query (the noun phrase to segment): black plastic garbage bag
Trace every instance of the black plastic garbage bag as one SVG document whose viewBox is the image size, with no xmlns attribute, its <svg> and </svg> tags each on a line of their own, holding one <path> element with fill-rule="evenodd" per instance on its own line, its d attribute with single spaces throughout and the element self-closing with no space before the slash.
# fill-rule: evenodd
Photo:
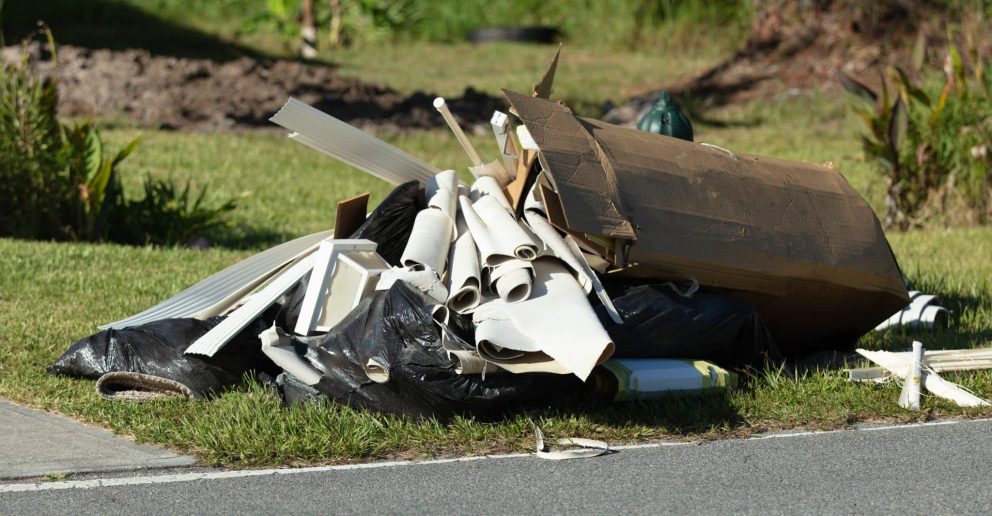
<svg viewBox="0 0 992 516">
<path fill-rule="evenodd" d="M 646 284 L 642 282 L 615 281 L 604 284 L 624 322 L 618 325 L 610 319 L 599 302 L 593 303 L 600 320 L 615 343 L 614 358 L 676 358 L 709 360 L 725 367 L 760 366 L 766 361 L 778 362 L 783 359 L 770 333 L 760 320 L 751 305 L 706 292 L 697 292 L 689 297 L 679 294 L 668 284 Z"/>
<path fill-rule="evenodd" d="M 573 375 L 515 374 L 460 375 L 455 372 L 455 364 L 442 347 L 440 329 L 431 316 L 430 306 L 420 293 L 398 280 L 388 291 L 380 291 L 365 299 L 318 343 L 308 345 L 304 358 L 325 376 L 314 388 L 338 402 L 357 408 L 399 415 L 445 419 L 457 414 L 491 415 L 510 405 L 517 407 L 550 401 L 581 390 L 584 385 Z M 283 385 L 288 400 L 313 398 L 306 388 L 289 381 Z M 388 372 L 388 381 L 380 383 L 371 380 L 365 370 L 370 360 Z"/>
<path fill-rule="evenodd" d="M 51 374 L 96 379 L 109 372 L 124 372 L 139 373 L 178 382 L 191 390 L 194 396 L 201 397 L 241 383 L 245 374 L 252 371 L 276 374 L 280 369 L 262 352 L 258 335 L 272 324 L 261 317 L 246 327 L 212 357 L 184 354 L 185 349 L 196 340 L 222 321 L 225 317 L 214 317 L 204 321 L 193 319 L 168 319 L 119 330 L 109 329 L 82 339 L 71 346 L 47 371 Z"/>
<path fill-rule="evenodd" d="M 349 238 L 370 240 L 378 244 L 377 251 L 389 264 L 398 266 L 403 252 L 409 239 L 416 216 L 421 210 L 427 208 L 423 189 L 417 181 L 410 181 L 396 187 L 373 211 L 364 222 Z"/>
</svg>

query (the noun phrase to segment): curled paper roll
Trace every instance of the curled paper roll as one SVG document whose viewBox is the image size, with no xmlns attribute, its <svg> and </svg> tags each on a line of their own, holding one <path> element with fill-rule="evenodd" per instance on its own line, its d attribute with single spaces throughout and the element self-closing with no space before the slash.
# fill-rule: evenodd
<svg viewBox="0 0 992 516">
<path fill-rule="evenodd" d="M 275 364 L 307 385 L 316 385 L 323 375 L 315 369 L 297 353 L 290 336 L 277 327 L 273 326 L 259 334 L 262 352 L 272 360 Z"/>
<path fill-rule="evenodd" d="M 401 258 L 401 265 L 416 271 L 430 269 L 440 274 L 444 273 L 452 234 L 454 230 L 454 221 L 446 214 L 438 209 L 428 208 L 419 212 L 415 220 L 407 245 Z"/>
<path fill-rule="evenodd" d="M 465 231 L 455 242 L 449 269 L 449 296 L 446 304 L 452 310 L 459 313 L 463 313 L 476 307 L 481 301 L 481 276 L 478 251 L 471 232 Z"/>
<path fill-rule="evenodd" d="M 468 197 L 460 196 L 459 199 L 462 217 L 479 251 L 481 266 L 490 267 L 496 264 L 514 258 L 500 247 L 500 243 L 490 231 L 486 223 L 476 212 Z"/>
<path fill-rule="evenodd" d="M 426 186 L 426 194 L 428 201 L 428 207 L 437 209 L 449 216 L 453 223 L 451 235 L 452 242 L 457 238 L 458 232 L 455 228 L 454 224 L 457 219 L 457 212 L 459 189 L 459 184 L 457 176 L 454 170 L 446 170 L 436 175 Z"/>
<path fill-rule="evenodd" d="M 537 257 L 538 247 L 508 211 L 503 208 L 493 196 L 484 196 L 472 205 L 467 198 L 461 197 L 460 202 L 465 221 L 480 251 L 483 266 L 492 267 L 508 259 L 515 258 L 523 260 L 532 260 Z"/>
<path fill-rule="evenodd" d="M 509 303 L 514 303 L 526 300 L 530 297 L 533 286 L 534 274 L 533 267 L 530 262 L 519 260 L 510 260 L 502 263 L 493 268 L 489 275 L 490 287 L 500 298 Z"/>
<path fill-rule="evenodd" d="M 495 160 L 482 165 L 469 167 L 470 173 L 478 179 L 493 179 L 498 185 L 503 186 L 513 181 L 515 174 L 509 173 L 502 163 Z"/>
<path fill-rule="evenodd" d="M 483 197 L 488 196 L 494 197 L 508 212 L 512 212 L 512 207 L 505 195 L 500 184 L 494 177 L 484 176 L 478 178 L 470 187 L 470 197 L 474 203 Z"/>
<path fill-rule="evenodd" d="M 433 300 L 438 303 L 444 303 L 448 298 L 448 291 L 444 284 L 436 272 L 430 269 L 421 270 L 419 271 L 400 268 L 392 268 L 382 272 L 375 288 L 378 291 L 387 290 L 398 280 L 402 280 L 414 288 L 424 293 Z"/>
<path fill-rule="evenodd" d="M 368 358 L 363 367 L 366 374 L 369 378 L 371 380 L 378 383 L 387 383 L 390 378 L 390 373 L 388 368 L 380 362 L 372 358 Z"/>
<path fill-rule="evenodd" d="M 485 222 L 490 232 L 495 235 L 500 245 L 518 259 L 525 260 L 534 260 L 537 256 L 537 246 L 515 218 L 502 206 L 494 196 L 485 196 L 473 205 L 477 213 Z"/>
<path fill-rule="evenodd" d="M 525 218 L 533 232 L 555 256 L 562 260 L 568 267 L 574 271 L 579 282 L 586 292 L 594 291 L 604 306 L 611 319 L 618 324 L 622 324 L 623 320 L 605 290 L 598 277 L 586 261 L 580 250 L 570 236 L 563 237 L 547 220 L 543 205 L 535 197 L 532 190 L 526 199 L 524 212 Z"/>
<path fill-rule="evenodd" d="M 449 351 L 449 355 L 456 360 L 455 372 L 460 375 L 467 374 L 492 374 L 504 371 L 494 364 L 483 359 L 477 352 L 466 350 L 457 350 L 455 351 Z"/>
<path fill-rule="evenodd" d="M 475 337 L 477 348 L 481 355 L 503 367 L 504 363 L 527 360 L 529 355 L 540 353 L 552 359 L 557 364 L 547 364 L 547 372 L 557 372 L 562 368 L 585 380 L 595 366 L 609 358 L 615 348 L 612 340 L 600 323 L 588 301 L 585 293 L 572 274 L 558 260 L 545 258 L 533 262 L 536 277 L 531 299 L 512 304 L 499 299 L 488 302 L 474 312 L 472 321 L 477 324 Z M 513 358 L 506 358 L 514 351 L 523 354 Z"/>
</svg>

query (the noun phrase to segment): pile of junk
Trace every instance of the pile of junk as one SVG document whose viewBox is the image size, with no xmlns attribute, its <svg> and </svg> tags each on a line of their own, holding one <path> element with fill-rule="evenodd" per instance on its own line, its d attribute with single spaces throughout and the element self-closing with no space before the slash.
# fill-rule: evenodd
<svg viewBox="0 0 992 516">
<path fill-rule="evenodd" d="M 904 279 L 874 212 L 838 171 L 824 166 L 739 154 L 718 147 L 581 118 L 549 97 L 558 56 L 530 96 L 503 90 L 509 113 L 495 112 L 491 123 L 499 158 L 484 163 L 440 97 L 434 104 L 469 157 L 470 185 L 454 170 L 442 170 L 293 98 L 271 120 L 291 131 L 289 138 L 396 185 L 369 214 L 367 194 L 339 201 L 334 229 L 297 238 L 243 260 L 141 313 L 101 326 L 102 331 L 77 342 L 50 368 L 50 373 L 97 379 L 97 390 L 107 398 L 139 400 L 171 395 L 207 398 L 252 377 L 270 379 L 288 404 L 327 399 L 361 409 L 417 417 L 491 413 L 553 400 L 592 389 L 618 400 L 641 399 L 673 392 L 694 392 L 733 387 L 737 371 L 827 350 L 850 350 L 859 337 L 911 304 Z"/>
</svg>

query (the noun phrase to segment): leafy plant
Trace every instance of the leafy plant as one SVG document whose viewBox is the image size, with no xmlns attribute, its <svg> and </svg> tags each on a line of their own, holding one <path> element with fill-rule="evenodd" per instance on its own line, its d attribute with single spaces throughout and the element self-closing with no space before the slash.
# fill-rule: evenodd
<svg viewBox="0 0 992 516">
<path fill-rule="evenodd" d="M 73 229 L 79 233 L 72 236 L 85 240 L 103 240 L 107 238 L 112 224 L 123 215 L 122 211 L 125 207 L 123 192 L 117 172 L 117 167 L 137 146 L 140 140 L 136 138 L 111 158 L 105 156 L 105 149 L 98 131 L 92 122 L 85 122 L 74 126 L 63 128 L 64 142 L 67 150 L 68 174 L 69 181 L 76 185 L 77 194 L 72 200 Z"/>
<path fill-rule="evenodd" d="M 144 183 L 144 199 L 127 203 L 127 225 L 128 231 L 125 239 L 131 243 L 146 244 L 190 243 L 194 238 L 208 234 L 212 231 L 225 225 L 223 216 L 236 208 L 236 201 L 232 199 L 214 207 L 205 205 L 206 188 L 200 190 L 199 193 L 191 192 L 191 185 L 188 179 L 181 188 L 172 180 L 163 180 L 146 177 Z"/>
<path fill-rule="evenodd" d="M 192 193 L 188 182 L 182 190 L 170 182 L 145 179 L 145 198 L 139 201 L 127 201 L 119 177 L 118 167 L 136 148 L 139 142 L 136 138 L 117 153 L 111 152 L 106 148 L 97 128 L 91 121 L 64 126 L 57 117 L 58 94 L 55 79 L 55 44 L 50 32 L 44 29 L 50 51 L 52 72 L 47 79 L 33 73 L 25 50 L 20 61 L 0 68 L 0 203 L 5 207 L 0 212 L 0 236 L 30 238 L 167 244 L 186 243 L 194 236 L 206 233 L 223 225 L 223 215 L 235 208 L 235 200 L 230 200 L 216 208 L 204 205 L 206 190 Z"/>
<path fill-rule="evenodd" d="M 947 222 L 987 222 L 990 217 L 989 195 L 992 190 L 992 176 L 988 171 L 992 161 L 992 82 L 985 72 L 988 65 L 969 44 L 969 54 L 972 64 L 970 78 L 961 55 L 949 33 L 942 88 L 933 91 L 915 81 L 900 67 L 890 66 L 881 77 L 879 91 L 843 73 L 840 80 L 846 89 L 864 102 L 864 107 L 853 107 L 869 131 L 861 137 L 865 158 L 876 164 L 886 183 L 886 209 L 884 220 L 885 226 L 903 229 L 937 219 Z M 913 53 L 914 75 L 922 71 L 923 52 L 921 39 Z"/>
<path fill-rule="evenodd" d="M 40 235 L 53 236 L 59 232 L 59 204 L 50 202 L 52 198 L 60 199 L 69 194 L 67 186 L 61 177 L 61 151 L 60 128 L 56 115 L 58 97 L 55 84 L 30 74 L 26 56 L 17 63 L 3 65 L 0 69 L 0 198 L 6 206 L 0 212 L 0 233 L 17 236 Z"/>
<path fill-rule="evenodd" d="M 272 30 L 280 37 L 286 50 L 289 51 L 300 37 L 301 28 L 297 22 L 300 11 L 300 0 L 266 0 L 266 10 L 245 20 L 239 32 L 242 36 L 254 34 L 265 28 Z"/>
</svg>

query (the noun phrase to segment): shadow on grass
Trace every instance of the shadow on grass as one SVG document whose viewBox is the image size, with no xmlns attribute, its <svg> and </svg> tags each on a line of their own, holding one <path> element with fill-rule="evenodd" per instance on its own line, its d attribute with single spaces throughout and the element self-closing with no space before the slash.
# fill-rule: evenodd
<svg viewBox="0 0 992 516">
<path fill-rule="evenodd" d="M 43 21 L 50 27 L 59 43 L 95 49 L 121 50 L 135 48 L 145 49 L 155 54 L 179 57 L 204 58 L 222 61 L 234 59 L 242 56 L 267 57 L 250 48 L 226 41 L 218 37 L 165 20 L 127 3 L 116 0 L 34 0 L 30 1 L 9 1 L 4 3 L 2 16 L 4 44 L 14 44 L 33 34 L 37 28 L 37 22 Z"/>
<path fill-rule="evenodd" d="M 924 278 L 914 281 L 913 290 L 919 290 L 926 294 L 934 294 L 939 298 L 938 305 L 944 307 L 950 312 L 949 327 L 930 330 L 905 327 L 898 327 L 880 331 L 872 331 L 858 341 L 858 346 L 870 349 L 893 351 L 909 351 L 914 340 L 922 341 L 927 349 L 964 349 L 987 346 L 992 342 L 992 320 L 988 311 L 989 307 L 982 305 L 988 301 L 977 296 L 962 292 L 935 278 Z M 965 314 L 974 319 L 970 321 L 964 318 Z"/>
<path fill-rule="evenodd" d="M 697 434 L 735 428 L 745 424 L 737 408 L 731 402 L 731 394 L 727 390 L 694 394 L 675 394 L 651 400 L 624 402 L 612 402 L 589 395 L 571 397 L 554 404 L 548 408 L 526 412 L 531 418 L 541 417 L 567 419 L 577 417 L 586 419 L 596 424 L 617 428 L 644 426 L 656 431 L 679 435 Z"/>
<path fill-rule="evenodd" d="M 232 230 L 216 232 L 205 237 L 210 246 L 229 249 L 242 250 L 250 249 L 263 250 L 296 238 L 301 235 L 292 235 L 265 228 L 257 228 L 246 226 L 238 226 Z"/>
</svg>

